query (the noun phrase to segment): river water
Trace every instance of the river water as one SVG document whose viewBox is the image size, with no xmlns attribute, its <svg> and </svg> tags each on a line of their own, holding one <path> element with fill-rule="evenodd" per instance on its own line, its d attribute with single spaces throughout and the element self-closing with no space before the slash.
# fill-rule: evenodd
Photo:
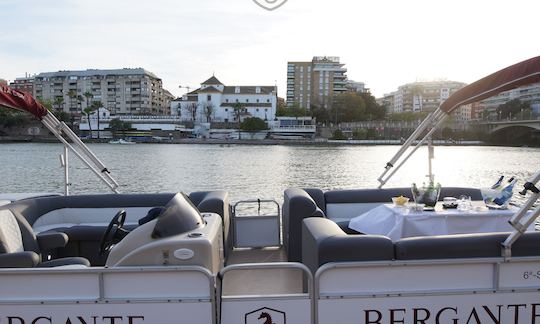
<svg viewBox="0 0 540 324">
<path fill-rule="evenodd" d="M 323 189 L 375 188 L 378 184 L 376 180 L 387 162 L 399 148 L 398 146 L 286 146 L 232 145 L 228 146 L 187 144 L 158 145 L 154 144 L 121 145 L 103 144 L 89 144 L 90 148 L 104 163 L 121 186 L 120 190 L 125 193 L 170 192 L 223 189 L 229 191 L 233 201 L 257 198 L 283 200 L 283 189 L 290 187 L 315 187 Z M 461 186 L 484 187 L 492 185 L 500 175 L 515 176 L 519 179 L 518 188 L 540 169 L 540 148 L 478 147 L 443 146 L 435 149 L 434 171 L 436 180 L 444 186 Z M 19 143 L 13 144 L 0 144 L 0 192 L 63 192 L 63 170 L 60 166 L 59 154 L 63 152 L 61 144 Z M 421 148 L 394 177 L 386 187 L 410 186 L 413 182 L 422 183 L 427 173 L 427 148 Z M 108 189 L 72 155 L 70 155 L 72 194 L 87 193 L 107 193 Z"/>
</svg>

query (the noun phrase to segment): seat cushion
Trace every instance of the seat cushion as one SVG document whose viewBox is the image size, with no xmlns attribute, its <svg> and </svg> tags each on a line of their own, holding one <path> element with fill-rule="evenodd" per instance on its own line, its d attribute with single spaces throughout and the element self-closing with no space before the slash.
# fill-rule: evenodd
<svg viewBox="0 0 540 324">
<path fill-rule="evenodd" d="M 21 231 L 16 218 L 10 210 L 0 210 L 0 253 L 13 253 L 20 252 L 24 251 L 24 249 Z"/>
<path fill-rule="evenodd" d="M 68 257 L 64 258 L 56 259 L 52 260 L 43 262 L 37 265 L 37 267 L 54 267 L 72 265 L 80 265 L 88 267 L 90 267 L 90 263 L 87 259 L 80 257 Z"/>
</svg>

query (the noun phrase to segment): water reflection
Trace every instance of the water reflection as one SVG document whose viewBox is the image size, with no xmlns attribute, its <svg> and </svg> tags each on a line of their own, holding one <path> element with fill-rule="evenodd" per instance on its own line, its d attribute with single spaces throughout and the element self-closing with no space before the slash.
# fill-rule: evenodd
<svg viewBox="0 0 540 324">
<path fill-rule="evenodd" d="M 279 146 L 159 145 L 140 144 L 132 146 L 94 144 L 89 146 L 111 171 L 113 176 L 121 185 L 121 192 L 167 192 L 223 189 L 229 191 L 233 201 L 256 198 L 268 198 L 282 200 L 283 190 L 288 187 L 317 187 L 325 190 L 347 188 L 373 188 L 377 186 L 377 179 L 386 163 L 397 150 L 398 146 L 342 146 L 338 147 L 306 146 Z M 444 186 L 468 186 L 483 187 L 491 185 L 501 174 L 519 177 L 518 187 L 536 172 L 540 163 L 540 149 L 529 148 L 473 147 L 437 147 L 435 152 L 434 171 L 436 180 Z M 60 144 L 1 144 L 0 151 L 1 192 L 33 192 L 38 191 L 63 192 L 63 175 L 58 156 L 63 150 Z M 421 148 L 392 180 L 388 183 L 388 187 L 409 186 L 412 182 L 424 182 L 427 171 L 427 149 Z M 72 156 L 70 160 L 72 168 L 72 193 L 108 192 L 106 188 Z"/>
</svg>

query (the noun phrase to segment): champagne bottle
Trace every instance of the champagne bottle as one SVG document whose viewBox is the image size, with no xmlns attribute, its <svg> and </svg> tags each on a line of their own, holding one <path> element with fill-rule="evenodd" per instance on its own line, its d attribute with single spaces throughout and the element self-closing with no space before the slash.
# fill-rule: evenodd
<svg viewBox="0 0 540 324">
<path fill-rule="evenodd" d="M 502 188 L 502 196 L 498 197 L 493 200 L 494 203 L 500 206 L 504 205 L 509 202 L 510 199 L 513 195 L 513 189 L 517 181 L 517 179 L 513 179 L 503 190 Z"/>
<path fill-rule="evenodd" d="M 504 177 L 504 175 L 502 175 L 498 180 L 491 188 L 492 189 L 499 189 L 501 187 Z"/>
</svg>

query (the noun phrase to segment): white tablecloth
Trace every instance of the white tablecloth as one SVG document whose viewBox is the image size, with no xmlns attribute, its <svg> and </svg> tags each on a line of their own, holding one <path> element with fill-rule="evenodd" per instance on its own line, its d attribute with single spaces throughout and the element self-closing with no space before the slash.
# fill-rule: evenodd
<svg viewBox="0 0 540 324">
<path fill-rule="evenodd" d="M 390 204 L 384 204 L 352 219 L 349 224 L 349 228 L 367 234 L 375 234 L 387 236 L 393 241 L 397 241 L 402 238 L 420 236 L 474 233 L 489 232 L 510 232 L 514 229 L 508 224 L 508 220 L 515 214 L 518 209 L 514 207 L 507 210 L 461 211 L 454 209 L 432 211 L 416 212 L 404 207 L 395 207 Z"/>
</svg>

